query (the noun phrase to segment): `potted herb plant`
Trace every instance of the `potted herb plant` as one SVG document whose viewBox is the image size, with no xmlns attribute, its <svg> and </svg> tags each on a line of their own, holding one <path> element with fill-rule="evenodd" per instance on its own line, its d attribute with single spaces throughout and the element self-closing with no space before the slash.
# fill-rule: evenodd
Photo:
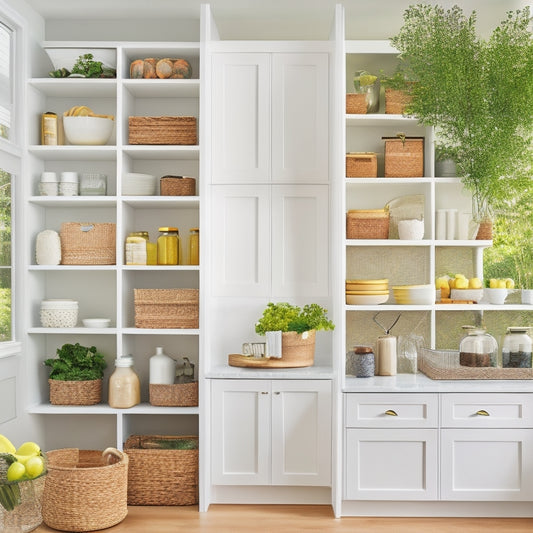
<svg viewBox="0 0 533 533">
<path fill-rule="evenodd" d="M 467 17 L 457 5 L 446 11 L 442 6 L 419 4 L 405 10 L 403 26 L 391 42 L 399 51 L 406 74 L 417 82 L 413 87 L 409 112 L 423 124 L 435 127 L 436 137 L 443 146 L 454 150 L 458 172 L 466 189 L 471 191 L 473 199 L 473 213 L 478 223 L 491 218 L 493 212 L 522 189 L 526 180 L 530 180 L 533 128 L 533 43 L 529 8 L 508 13 L 506 18 L 485 41 L 476 34 L 476 12 Z"/>
<path fill-rule="evenodd" d="M 97 352 L 96 346 L 87 347 L 77 344 L 65 344 L 57 350 L 57 358 L 45 359 L 44 364 L 52 369 L 49 376 L 50 394 L 50 402 L 55 405 L 93 405 L 99 403 L 102 398 L 102 390 L 103 372 L 106 367 L 106 363 L 103 355 Z"/>
<path fill-rule="evenodd" d="M 328 318 L 326 309 L 315 303 L 307 304 L 302 308 L 285 302 L 279 303 L 270 302 L 264 310 L 262 316 L 256 324 L 255 331 L 260 335 L 265 335 L 269 332 L 276 331 L 282 331 L 282 359 L 288 367 L 297 367 L 312 366 L 314 361 L 316 330 L 334 330 L 334 325 Z"/>
</svg>

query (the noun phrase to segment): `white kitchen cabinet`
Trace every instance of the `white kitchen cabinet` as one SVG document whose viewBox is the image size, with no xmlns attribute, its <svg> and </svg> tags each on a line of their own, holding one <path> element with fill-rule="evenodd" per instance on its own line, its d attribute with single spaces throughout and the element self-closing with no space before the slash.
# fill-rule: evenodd
<svg viewBox="0 0 533 533">
<path fill-rule="evenodd" d="M 268 485 L 329 486 L 331 481 L 331 381 L 325 380 L 212 380 L 212 411 L 211 440 L 212 454 L 211 475 L 213 485 Z"/>
<path fill-rule="evenodd" d="M 302 183 L 327 182 L 329 173 L 328 98 L 328 53 L 214 53 L 212 66 L 215 83 L 212 88 L 213 130 L 212 171 L 212 183 L 298 182 Z"/>
</svg>

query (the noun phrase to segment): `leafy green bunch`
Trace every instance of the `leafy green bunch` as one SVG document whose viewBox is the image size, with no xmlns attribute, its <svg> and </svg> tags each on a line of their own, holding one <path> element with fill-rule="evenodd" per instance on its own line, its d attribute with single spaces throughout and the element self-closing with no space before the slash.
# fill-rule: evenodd
<svg viewBox="0 0 533 533">
<path fill-rule="evenodd" d="M 311 304 L 306 304 L 303 309 L 298 306 L 290 304 L 286 302 L 278 303 L 274 303 L 270 302 L 265 309 L 262 316 L 256 324 L 255 330 L 259 335 L 263 335 L 268 331 L 280 331 L 284 332 L 293 331 L 300 333 L 312 330 L 334 330 L 334 324 L 327 318 L 327 310 L 315 303 Z"/>
<path fill-rule="evenodd" d="M 58 358 L 51 358 L 44 361 L 45 365 L 51 367 L 50 379 L 70 381 L 77 381 L 94 380 L 103 378 L 103 372 L 107 365 L 103 355 L 97 352 L 96 347 L 85 347 L 77 343 L 75 344 L 64 344 L 61 348 L 57 349 L 57 354 Z"/>
<path fill-rule="evenodd" d="M 101 61 L 95 61 L 92 53 L 88 53 L 79 56 L 72 69 L 71 73 L 81 75 L 87 78 L 102 78 L 100 77 L 110 78 L 116 76 L 116 70 L 109 67 L 104 66 Z"/>
</svg>

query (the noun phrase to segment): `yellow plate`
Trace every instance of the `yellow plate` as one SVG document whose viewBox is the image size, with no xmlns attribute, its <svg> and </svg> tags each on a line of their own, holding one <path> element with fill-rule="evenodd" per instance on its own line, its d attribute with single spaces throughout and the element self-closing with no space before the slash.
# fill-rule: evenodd
<svg viewBox="0 0 533 533">
<path fill-rule="evenodd" d="M 389 279 L 371 279 L 369 280 L 346 280 L 347 285 L 348 284 L 354 284 L 369 285 L 382 284 L 386 283 L 388 284 Z"/>
<path fill-rule="evenodd" d="M 386 290 L 357 290 L 353 291 L 349 290 L 346 290 L 346 295 L 388 295 L 390 291 Z"/>
<path fill-rule="evenodd" d="M 349 291 L 388 291 L 388 283 L 378 284 L 370 284 L 372 285 L 364 284 L 346 283 L 346 290 Z"/>
</svg>

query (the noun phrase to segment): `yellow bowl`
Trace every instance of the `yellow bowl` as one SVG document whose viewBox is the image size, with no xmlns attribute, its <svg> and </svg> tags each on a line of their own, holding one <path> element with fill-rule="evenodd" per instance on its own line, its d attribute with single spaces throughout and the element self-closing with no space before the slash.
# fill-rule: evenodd
<svg viewBox="0 0 533 533">
<path fill-rule="evenodd" d="M 358 279 L 354 280 L 346 280 L 346 283 L 353 284 L 359 284 L 370 285 L 387 283 L 388 284 L 389 279 L 371 279 L 365 280 L 361 279 Z"/>
<path fill-rule="evenodd" d="M 350 283 L 346 283 L 346 290 L 349 291 L 388 291 L 388 283 L 376 284 L 366 284 Z"/>
<path fill-rule="evenodd" d="M 390 291 L 386 290 L 346 290 L 346 295 L 388 295 Z"/>
</svg>

